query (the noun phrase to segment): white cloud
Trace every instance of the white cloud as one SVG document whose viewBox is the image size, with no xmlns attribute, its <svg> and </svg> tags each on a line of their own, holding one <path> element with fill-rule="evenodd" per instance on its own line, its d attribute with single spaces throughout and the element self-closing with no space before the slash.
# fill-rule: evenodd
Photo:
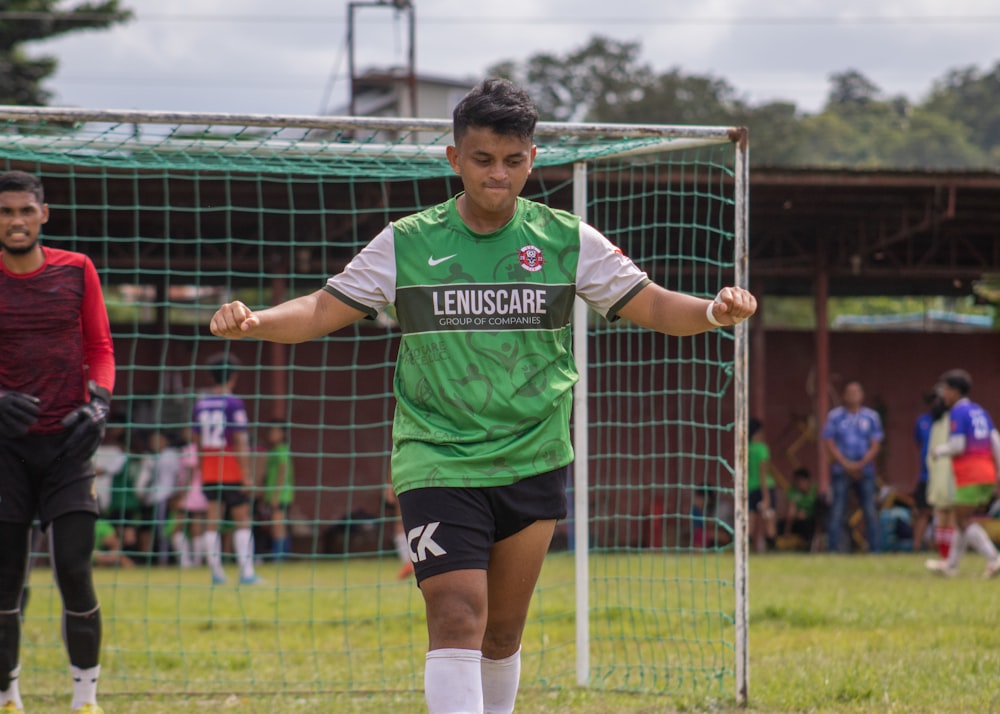
<svg viewBox="0 0 1000 714">
<path fill-rule="evenodd" d="M 520 61 L 540 52 L 569 53 L 597 34 L 642 43 L 642 58 L 660 72 L 676 67 L 687 73 L 708 74 L 724 79 L 755 102 L 784 98 L 811 112 L 821 106 L 831 73 L 857 68 L 889 95 L 904 94 L 916 100 L 950 69 L 972 65 L 988 70 L 1000 59 L 1000 11 L 993 0 L 889 0 L 839 0 L 784 0 L 779 7 L 756 0 L 621 0 L 611 3 L 588 0 L 516 0 L 487 4 L 456 0 L 415 0 L 417 71 L 463 77 L 482 74 L 490 64 L 509 59 Z M 53 54 L 61 61 L 57 75 L 47 86 L 55 91 L 57 103 L 91 107 L 307 114 L 316 112 L 327 89 L 346 97 L 348 63 L 346 53 L 347 2 L 322 0 L 123 0 L 136 14 L 135 21 L 111 30 L 72 34 L 29 47 L 30 52 Z M 390 7 L 362 6 L 356 12 L 356 67 L 403 65 L 408 60 L 407 18 Z"/>
</svg>

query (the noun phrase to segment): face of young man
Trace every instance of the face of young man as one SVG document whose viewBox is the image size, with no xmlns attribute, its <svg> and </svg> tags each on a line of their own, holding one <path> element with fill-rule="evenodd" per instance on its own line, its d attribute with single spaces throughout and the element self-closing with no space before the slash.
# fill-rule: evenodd
<svg viewBox="0 0 1000 714">
<path fill-rule="evenodd" d="M 937 389 L 946 407 L 950 408 L 963 398 L 960 391 L 946 384 L 943 384 Z"/>
<path fill-rule="evenodd" d="M 856 382 L 852 382 L 846 386 L 843 395 L 843 400 L 844 404 L 848 409 L 855 410 L 862 406 L 864 398 L 864 391 L 860 384 Z"/>
<path fill-rule="evenodd" d="M 465 192 L 459 200 L 459 210 L 464 220 L 477 232 L 489 232 L 499 229 L 513 216 L 517 198 L 524 186 L 531 171 L 537 148 L 527 139 L 497 134 L 489 128 L 469 128 L 457 145 L 447 149 L 448 159 L 453 169 L 461 178 Z"/>
<path fill-rule="evenodd" d="M 16 191 L 0 192 L 0 243 L 5 253 L 15 256 L 28 254 L 36 248 L 42 225 L 48 221 L 48 204 L 40 204 L 32 193 Z"/>
</svg>

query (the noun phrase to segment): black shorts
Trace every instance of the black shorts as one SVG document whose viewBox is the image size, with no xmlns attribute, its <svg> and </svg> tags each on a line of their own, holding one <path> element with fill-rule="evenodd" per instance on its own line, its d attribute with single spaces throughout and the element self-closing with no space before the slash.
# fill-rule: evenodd
<svg viewBox="0 0 1000 714">
<path fill-rule="evenodd" d="M 757 512 L 761 503 L 763 502 L 763 489 L 757 489 L 748 492 L 748 510 L 751 512 Z M 775 489 L 769 489 L 769 494 L 771 507 L 773 511 L 776 502 L 775 499 Z"/>
<path fill-rule="evenodd" d="M 0 522 L 30 524 L 37 517 L 44 528 L 54 519 L 67 513 L 83 511 L 99 515 L 99 507 L 94 479 L 95 473 L 91 458 L 69 459 L 62 454 L 66 433 L 30 435 L 12 439 L 0 437 Z"/>
<path fill-rule="evenodd" d="M 217 501 L 223 504 L 227 513 L 232 509 L 250 503 L 250 497 L 242 484 L 232 484 L 220 483 L 208 484 L 202 483 L 202 490 L 206 498 L 210 502 Z"/>
<path fill-rule="evenodd" d="M 415 489 L 399 494 L 398 499 L 417 581 L 445 572 L 469 569 L 487 569 L 492 545 L 515 534 L 537 521 L 566 518 L 567 509 L 566 494 L 567 468 L 563 467 L 507 486 L 475 488 L 465 487 L 434 487 Z"/>
<path fill-rule="evenodd" d="M 916 488 L 913 494 L 916 510 L 929 510 L 931 507 L 927 499 L 927 492 L 928 480 L 918 481 Z"/>
</svg>

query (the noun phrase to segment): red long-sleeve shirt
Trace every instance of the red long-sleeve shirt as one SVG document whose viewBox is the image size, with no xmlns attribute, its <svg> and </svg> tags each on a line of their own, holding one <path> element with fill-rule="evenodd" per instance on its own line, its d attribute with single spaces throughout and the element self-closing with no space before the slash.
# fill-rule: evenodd
<svg viewBox="0 0 1000 714">
<path fill-rule="evenodd" d="M 90 379 L 111 392 L 115 381 L 115 362 L 109 322 L 99 279 L 92 261 L 84 254 L 42 246 L 45 262 L 39 270 L 25 274 L 10 273 L 0 260 L 0 389 L 23 392 L 41 399 L 41 414 L 31 433 L 52 433 L 62 430 L 61 419 L 88 400 L 86 384 Z"/>
</svg>

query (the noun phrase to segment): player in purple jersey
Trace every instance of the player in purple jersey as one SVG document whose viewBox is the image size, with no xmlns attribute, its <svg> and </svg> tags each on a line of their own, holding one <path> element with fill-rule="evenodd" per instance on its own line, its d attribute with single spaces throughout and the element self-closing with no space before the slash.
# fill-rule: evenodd
<svg viewBox="0 0 1000 714">
<path fill-rule="evenodd" d="M 973 517 L 977 511 L 988 504 L 994 492 L 1000 468 L 1000 435 L 987 411 L 968 398 L 972 383 L 971 376 L 965 370 L 955 369 L 947 372 L 940 379 L 941 396 L 949 410 L 950 432 L 947 442 L 933 447 L 931 454 L 934 459 L 950 458 L 955 481 L 954 512 L 956 529 L 947 559 L 943 561 L 931 560 L 924 564 L 930 569 L 949 576 L 956 574 L 964 551 L 970 546 L 986 559 L 987 563 L 983 576 L 989 578 L 1000 574 L 1000 554 L 986 531 Z"/>
<path fill-rule="evenodd" d="M 211 389 L 199 397 L 194 406 L 192 431 L 199 451 L 203 490 L 208 500 L 207 525 L 203 539 L 214 585 L 227 581 L 222 566 L 222 548 L 218 525 L 225 514 L 235 523 L 233 544 L 239 569 L 239 582 L 246 585 L 260 583 L 254 567 L 254 546 L 250 524 L 251 502 L 248 490 L 251 486 L 250 450 L 247 412 L 242 399 L 232 393 L 237 377 L 235 357 L 218 356 L 210 361 L 210 371 L 214 383 Z"/>
<path fill-rule="evenodd" d="M 103 437 L 116 372 L 108 317 L 94 264 L 83 254 L 43 247 L 38 239 L 50 213 L 39 178 L 16 170 L 0 176 L 0 332 L 0 504 L 0 712 L 22 712 L 23 706 L 19 690 L 20 599 L 26 578 L 32 521 L 37 518 L 48 534 L 54 574 L 63 602 L 62 631 L 73 679 L 72 709 L 76 712 L 99 712 L 96 696 L 102 628 L 100 612 L 91 572 L 98 510 L 92 456 Z"/>
</svg>

